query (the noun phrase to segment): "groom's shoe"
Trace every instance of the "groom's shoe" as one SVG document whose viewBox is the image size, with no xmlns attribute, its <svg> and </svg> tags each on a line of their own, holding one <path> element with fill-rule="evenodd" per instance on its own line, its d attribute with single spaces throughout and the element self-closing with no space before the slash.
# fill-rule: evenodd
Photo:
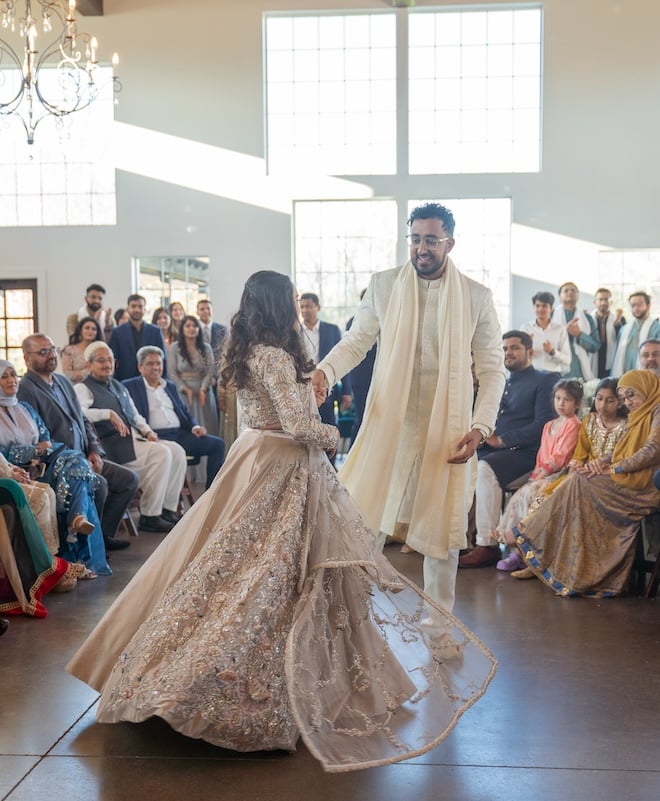
<svg viewBox="0 0 660 801">
<path fill-rule="evenodd" d="M 2 636 L 7 630 L 9 625 L 9 621 L 7 619 L 1 618 L 0 619 L 0 636 Z"/>
<path fill-rule="evenodd" d="M 501 554 L 499 546 L 483 546 L 477 545 L 474 549 L 465 555 L 459 558 L 458 564 L 460 568 L 477 568 L 495 565 L 501 558 Z"/>
</svg>

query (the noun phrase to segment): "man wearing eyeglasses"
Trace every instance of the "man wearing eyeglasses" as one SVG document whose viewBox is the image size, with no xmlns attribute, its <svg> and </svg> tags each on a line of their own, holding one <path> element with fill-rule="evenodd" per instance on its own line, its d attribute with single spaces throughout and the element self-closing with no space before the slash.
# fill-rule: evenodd
<svg viewBox="0 0 660 801">
<path fill-rule="evenodd" d="M 78 450 L 85 454 L 93 469 L 102 479 L 95 496 L 95 501 L 101 522 L 106 550 L 118 550 L 129 546 L 127 541 L 116 539 L 117 529 L 129 503 L 137 491 L 139 478 L 134 471 L 103 458 L 104 454 L 92 424 L 85 419 L 71 382 L 66 376 L 56 373 L 57 363 L 57 350 L 52 340 L 46 335 L 37 333 L 26 338 L 22 343 L 23 353 L 28 370 L 20 382 L 17 394 L 19 400 L 27 402 L 39 413 L 49 430 L 54 441 L 63 442 L 67 448 Z"/>
<path fill-rule="evenodd" d="M 471 460 L 477 448 L 492 433 L 505 380 L 500 329 L 490 290 L 458 272 L 449 255 L 454 246 L 454 218 L 450 211 L 440 204 L 429 203 L 414 209 L 408 222 L 409 260 L 404 266 L 374 274 L 349 331 L 318 366 L 313 376 L 314 389 L 321 394 L 359 363 L 377 340 L 379 345 L 362 427 L 339 475 L 355 499 L 369 525 L 380 534 L 381 544 L 398 524 L 408 525 L 407 545 L 424 555 L 424 590 L 446 610 L 452 611 L 459 550 L 466 546 L 467 517 L 473 493 Z M 472 358 L 479 387 L 473 409 L 473 384 L 471 368 Z M 440 624 L 430 616 L 429 625 Z"/>
</svg>

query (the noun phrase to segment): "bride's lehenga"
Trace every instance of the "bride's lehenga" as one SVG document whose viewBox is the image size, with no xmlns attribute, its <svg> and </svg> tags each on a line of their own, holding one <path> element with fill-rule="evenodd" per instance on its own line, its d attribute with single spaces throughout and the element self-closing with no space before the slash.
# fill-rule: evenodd
<svg viewBox="0 0 660 801">
<path fill-rule="evenodd" d="M 244 418 L 251 427 L 240 435 L 212 486 L 172 531 L 121 594 L 68 666 L 69 671 L 102 692 L 97 715 L 99 722 L 140 721 L 157 714 L 181 733 L 238 751 L 293 749 L 299 736 L 328 771 L 342 771 L 391 763 L 425 752 L 445 738 L 461 714 L 483 694 L 497 667 L 493 655 L 457 620 L 440 609 L 388 563 L 322 450 L 335 445 L 335 428 L 322 424 L 310 407 L 310 385 L 297 384 L 291 358 L 281 350 L 258 345 L 250 362 L 251 384 L 239 393 Z M 282 431 L 262 430 L 280 423 Z"/>
</svg>

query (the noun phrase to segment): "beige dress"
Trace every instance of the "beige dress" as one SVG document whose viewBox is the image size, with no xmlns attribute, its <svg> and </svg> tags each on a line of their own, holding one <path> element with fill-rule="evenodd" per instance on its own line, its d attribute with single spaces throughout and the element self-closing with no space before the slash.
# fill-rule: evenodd
<svg viewBox="0 0 660 801">
<path fill-rule="evenodd" d="M 38 482 L 31 482 L 20 485 L 27 499 L 31 510 L 40 529 L 47 547 L 51 554 L 56 554 L 60 548 L 56 511 L 56 498 L 55 493 L 51 487 L 44 483 Z M 0 452 L 0 478 L 12 478 L 12 466 Z"/>
<path fill-rule="evenodd" d="M 660 493 L 652 484 L 640 490 L 623 487 L 608 475 L 588 477 L 575 473 L 567 478 L 540 507 L 519 524 L 516 542 L 526 562 L 536 575 L 559 595 L 605 597 L 618 595 L 624 590 L 634 558 L 636 535 L 641 519 L 660 507 Z M 626 474 L 660 463 L 660 404 L 653 413 L 650 437 L 645 446 L 619 464 Z"/>
<path fill-rule="evenodd" d="M 459 621 L 436 606 L 387 562 L 323 451 L 337 444 L 337 430 L 320 422 L 309 384 L 296 383 L 292 360 L 283 350 L 257 345 L 249 362 L 251 381 L 238 395 L 246 425 L 211 487 L 182 519 L 124 590 L 68 666 L 69 671 L 102 692 L 97 714 L 100 722 L 139 721 L 158 715 L 183 734 L 239 751 L 293 749 L 299 736 L 327 771 L 341 771 L 386 764 L 426 752 L 447 736 L 461 714 L 483 694 L 496 668 L 493 656 Z M 429 607 L 444 626 L 433 630 L 420 623 Z M 280 424 L 282 430 L 262 430 Z"/>
</svg>

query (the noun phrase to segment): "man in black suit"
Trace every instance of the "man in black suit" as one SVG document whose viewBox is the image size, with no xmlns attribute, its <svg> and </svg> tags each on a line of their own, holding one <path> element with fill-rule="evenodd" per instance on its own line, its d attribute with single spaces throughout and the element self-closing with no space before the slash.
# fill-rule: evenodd
<svg viewBox="0 0 660 801">
<path fill-rule="evenodd" d="M 303 322 L 302 329 L 303 340 L 308 357 L 317 365 L 341 339 L 341 332 L 338 326 L 320 320 L 318 315 L 321 308 L 318 295 L 308 292 L 300 295 L 299 302 Z M 352 404 L 352 388 L 349 375 L 346 375 L 332 390 L 323 404 L 318 408 L 322 421 L 327 424 L 338 425 L 335 413 L 335 401 L 339 404 L 340 410 L 347 410 Z"/>
<path fill-rule="evenodd" d="M 49 430 L 53 440 L 64 443 L 66 447 L 80 451 L 86 456 L 94 471 L 101 476 L 100 486 L 95 495 L 95 500 L 103 532 L 106 550 L 115 550 L 128 547 L 128 541 L 116 539 L 117 529 L 126 510 L 138 487 L 138 477 L 135 472 L 106 459 L 93 426 L 85 419 L 72 384 L 66 376 L 55 373 L 57 365 L 57 348 L 48 336 L 36 333 L 26 338 L 22 344 L 23 352 L 28 371 L 20 382 L 17 395 L 20 400 L 29 403 L 41 416 Z"/>
<path fill-rule="evenodd" d="M 198 459 L 203 456 L 207 456 L 206 487 L 207 490 L 224 461 L 225 447 L 224 440 L 219 437 L 207 434 L 206 429 L 192 417 L 182 402 L 173 381 L 162 378 L 163 366 L 163 352 L 155 346 L 146 346 L 137 351 L 137 360 L 140 377 L 132 378 L 123 382 L 131 397 L 139 414 L 144 418 L 161 440 L 175 441 L 182 446 L 187 455 Z"/>
<path fill-rule="evenodd" d="M 146 300 L 142 295 L 132 294 L 127 298 L 127 311 L 130 321 L 114 328 L 110 337 L 109 345 L 113 353 L 116 364 L 114 377 L 121 381 L 138 375 L 136 355 L 139 348 L 148 345 L 155 345 L 165 352 L 165 346 L 161 330 L 158 326 L 143 322 L 146 306 Z M 164 365 L 164 375 L 166 375 L 166 359 Z"/>
<path fill-rule="evenodd" d="M 533 352 L 531 336 L 525 332 L 514 330 L 503 334 L 504 364 L 509 373 L 501 400 L 496 424 L 493 434 L 487 438 L 477 451 L 478 460 L 476 500 L 477 547 L 459 558 L 459 567 L 472 568 L 494 565 L 500 558 L 499 547 L 491 536 L 499 521 L 504 489 L 510 484 L 533 470 L 545 423 L 555 416 L 553 401 L 553 387 L 561 377 L 559 373 L 534 369 L 532 362 Z"/>
</svg>

